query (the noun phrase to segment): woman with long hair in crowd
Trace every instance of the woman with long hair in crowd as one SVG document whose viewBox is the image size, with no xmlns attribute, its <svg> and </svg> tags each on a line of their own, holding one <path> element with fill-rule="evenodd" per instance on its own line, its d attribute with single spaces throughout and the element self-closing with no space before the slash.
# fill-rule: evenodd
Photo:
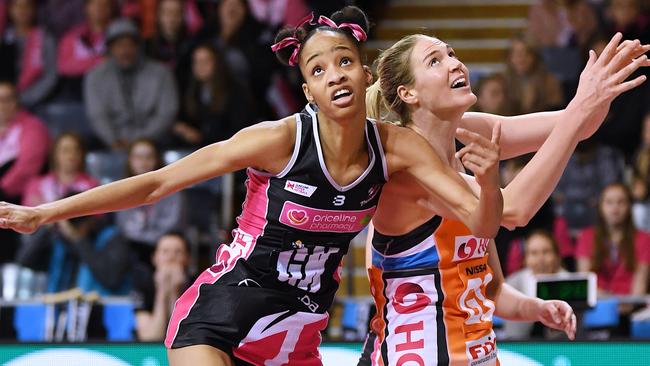
<svg viewBox="0 0 650 366">
<path fill-rule="evenodd" d="M 367 39 L 368 21 L 362 11 L 354 7 L 347 7 L 330 17 L 309 18 L 295 29 L 285 29 L 277 35 L 274 49 L 281 60 L 300 69 L 305 81 L 302 88 L 309 103 L 302 112 L 276 121 L 264 122 L 240 131 L 230 139 L 207 146 L 166 167 L 105 185 L 66 199 L 32 208 L 0 202 L 0 228 L 10 228 L 20 232 L 31 232 L 41 225 L 72 217 L 125 209 L 154 202 L 192 184 L 233 171 L 248 168 L 247 198 L 232 243 L 219 246 L 214 265 L 205 271 L 177 302 L 167 332 L 166 343 L 170 365 L 249 365 L 282 364 L 321 365 L 318 346 L 339 281 L 338 268 L 352 238 L 369 223 L 375 211 L 382 187 L 390 175 L 404 171 L 416 177 L 447 210 L 481 238 L 495 235 L 501 220 L 502 199 L 498 184 L 497 135 L 489 149 L 492 157 L 477 162 L 476 177 L 482 188 L 480 194 L 474 196 L 457 173 L 442 163 L 428 143 L 412 131 L 387 124 L 378 124 L 366 118 L 365 90 L 373 77 L 361 61 L 360 43 Z"/>
<path fill-rule="evenodd" d="M 579 272 L 595 272 L 598 277 L 598 287 L 601 294 L 606 296 L 617 295 L 642 295 L 647 294 L 650 263 L 650 234 L 636 229 L 632 216 L 632 197 L 628 188 L 619 182 L 607 186 L 600 195 L 597 218 L 595 225 L 582 231 L 578 239 L 576 248 L 577 266 Z"/>
<path fill-rule="evenodd" d="M 370 280 L 377 310 L 371 326 L 378 338 L 367 342 L 361 364 L 398 365 L 407 359 L 433 365 L 497 364 L 496 339 L 492 327 L 492 314 L 514 320 L 541 321 L 547 326 L 565 331 L 570 338 L 574 338 L 576 322 L 572 309 L 563 301 L 545 301 L 525 296 L 504 283 L 494 240 L 474 236 L 460 221 L 439 217 L 445 210 L 436 202 L 428 199 L 413 177 L 404 173 L 396 173 L 385 187 L 373 222 L 374 230 L 368 263 Z M 644 76 L 624 83 L 632 71 L 649 64 L 643 53 L 649 49 L 636 42 L 626 42 L 619 47 L 620 35 L 615 36 L 599 59 L 593 51 L 582 75 L 580 87 L 571 104 L 563 111 L 511 117 L 465 113 L 476 100 L 470 88 L 468 70 L 455 55 L 452 48 L 437 38 L 420 35 L 407 36 L 385 51 L 380 57 L 377 69 L 379 80 L 368 92 L 370 115 L 383 118 L 382 105 L 388 106 L 393 118 L 427 139 L 443 161 L 455 170 L 477 170 L 476 164 L 489 157 L 494 148 L 490 139 L 490 127 L 502 123 L 501 158 L 512 157 L 535 149 L 546 140 L 532 160 L 504 190 L 503 226 L 524 226 L 550 195 L 579 140 L 592 134 L 603 121 L 611 102 L 617 95 L 643 83 Z M 479 131 L 483 125 L 486 137 L 456 128 L 470 125 Z M 455 136 L 467 143 L 466 147 L 456 153 Z M 466 156 L 465 151 L 481 146 L 485 153 Z M 475 186 L 473 178 L 466 177 L 467 184 Z M 431 211 L 420 208 L 422 200 Z"/>
</svg>

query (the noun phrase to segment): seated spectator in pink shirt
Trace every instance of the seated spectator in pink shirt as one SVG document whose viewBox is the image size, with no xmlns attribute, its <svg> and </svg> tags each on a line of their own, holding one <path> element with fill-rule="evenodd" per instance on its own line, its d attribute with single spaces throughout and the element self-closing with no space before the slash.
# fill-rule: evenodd
<svg viewBox="0 0 650 366">
<path fill-rule="evenodd" d="M 11 0 L 9 4 L 9 11 L 10 23 L 3 35 L 0 48 L 0 58 L 4 58 L 3 67 L 12 74 L 10 78 L 17 86 L 20 96 L 20 101 L 23 106 L 33 108 L 44 101 L 51 93 L 57 82 L 57 73 L 55 68 L 50 66 L 56 64 L 56 43 L 54 37 L 40 25 L 36 24 L 36 4 L 34 0 Z"/>
<path fill-rule="evenodd" d="M 7 82 L 0 82 L 0 201 L 6 201 L 14 203 L 20 202 L 26 185 L 29 179 L 36 176 L 40 171 L 46 159 L 48 150 L 48 131 L 44 124 L 34 116 L 18 107 L 18 96 L 14 85 Z M 18 241 L 16 234 L 8 230 L 0 230 L 0 242 L 3 248 L 0 252 L 0 263 L 13 259 Z"/>
<path fill-rule="evenodd" d="M 61 76 L 79 78 L 95 66 L 103 61 L 105 46 L 104 36 L 108 26 L 113 16 L 113 0 L 87 0 L 85 6 L 86 21 L 68 31 L 60 41 L 58 53 L 58 70 Z"/>
<path fill-rule="evenodd" d="M 591 271 L 597 273 L 599 292 L 604 295 L 642 295 L 646 293 L 648 285 L 648 271 L 650 263 L 650 234 L 637 230 L 633 223 L 631 207 L 631 195 L 627 187 L 619 183 L 607 185 L 601 194 L 596 225 L 583 231 L 578 239 L 576 251 L 578 272 Z"/>
<path fill-rule="evenodd" d="M 51 159 L 50 164 L 51 168 L 50 172 L 45 175 L 32 179 L 28 184 L 22 201 L 22 205 L 35 206 L 62 198 L 66 193 L 71 191 L 82 192 L 99 185 L 98 181 L 90 176 L 85 171 L 85 148 L 82 140 L 76 133 L 62 133 L 55 141 L 50 155 Z"/>
</svg>

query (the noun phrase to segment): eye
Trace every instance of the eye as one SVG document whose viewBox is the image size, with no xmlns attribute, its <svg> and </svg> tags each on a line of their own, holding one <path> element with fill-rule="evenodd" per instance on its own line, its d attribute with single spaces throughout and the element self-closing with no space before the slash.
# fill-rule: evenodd
<svg viewBox="0 0 650 366">
<path fill-rule="evenodd" d="M 458 59 L 457 55 L 456 54 L 452 49 L 450 52 L 449 50 L 448 56 L 454 58 Z"/>
<path fill-rule="evenodd" d="M 316 76 L 320 75 L 323 71 L 323 70 L 320 66 L 316 66 L 312 71 L 312 75 L 315 76 Z"/>
<path fill-rule="evenodd" d="M 439 64 L 439 59 L 435 57 L 433 58 L 432 58 L 429 64 L 431 66 L 433 66 Z"/>
<path fill-rule="evenodd" d="M 350 64 L 352 63 L 351 59 L 347 57 L 343 57 L 340 62 L 341 66 L 345 66 Z"/>
</svg>

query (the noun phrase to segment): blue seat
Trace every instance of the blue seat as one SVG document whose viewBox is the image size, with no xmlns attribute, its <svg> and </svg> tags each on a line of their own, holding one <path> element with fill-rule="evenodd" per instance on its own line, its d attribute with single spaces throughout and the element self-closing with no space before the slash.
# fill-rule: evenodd
<svg viewBox="0 0 650 366">
<path fill-rule="evenodd" d="M 117 303 L 115 304 L 105 304 L 103 314 L 103 323 L 106 330 L 108 341 L 134 341 L 135 318 L 133 306 L 131 303 Z"/>
<path fill-rule="evenodd" d="M 343 304 L 341 324 L 344 329 L 356 329 L 358 325 L 358 311 L 359 305 L 356 301 L 350 300 L 345 300 Z"/>
<path fill-rule="evenodd" d="M 43 110 L 40 115 L 45 121 L 51 136 L 55 137 L 62 133 L 72 131 L 77 133 L 85 139 L 92 137 L 94 133 L 86 114 L 85 108 L 83 103 L 72 101 L 61 101 L 48 104 Z"/>
<path fill-rule="evenodd" d="M 45 341 L 45 327 L 47 312 L 47 306 L 44 304 L 22 304 L 16 306 L 14 315 L 13 324 L 17 334 L 18 341 L 25 342 L 40 342 Z"/>
<path fill-rule="evenodd" d="M 619 324 L 619 315 L 618 308 L 619 302 L 617 298 L 612 298 L 598 301 L 594 309 L 589 310 L 585 312 L 583 320 L 583 326 L 587 329 L 617 327 Z"/>
<path fill-rule="evenodd" d="M 494 315 L 492 319 L 493 325 L 493 327 L 497 328 L 504 327 L 502 326 L 506 323 L 505 322 L 502 318 L 495 316 Z"/>
<path fill-rule="evenodd" d="M 650 320 L 643 321 L 631 321 L 631 337 L 635 339 L 650 339 Z"/>
</svg>

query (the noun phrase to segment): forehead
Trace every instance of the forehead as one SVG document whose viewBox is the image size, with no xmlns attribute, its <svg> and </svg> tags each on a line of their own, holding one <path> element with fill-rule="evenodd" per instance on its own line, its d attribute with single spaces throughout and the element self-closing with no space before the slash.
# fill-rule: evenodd
<svg viewBox="0 0 650 366">
<path fill-rule="evenodd" d="M 547 237 L 540 235 L 534 235 L 528 239 L 528 247 L 537 249 L 551 247 L 552 245 L 551 241 Z"/>
<path fill-rule="evenodd" d="M 184 243 L 182 239 L 177 236 L 173 235 L 168 235 L 161 238 L 158 244 L 158 248 L 167 250 L 176 249 L 184 249 Z"/>
<path fill-rule="evenodd" d="M 306 43 L 302 45 L 301 57 L 301 61 L 308 61 L 314 54 L 322 55 L 336 51 L 341 46 L 351 49 L 355 49 L 356 47 L 350 39 L 344 35 L 338 32 L 327 30 L 319 31 L 308 39 Z"/>
<path fill-rule="evenodd" d="M 428 36 L 420 36 L 414 47 L 414 53 L 422 54 L 423 56 L 435 50 L 446 50 L 449 46 L 443 41 L 437 38 Z"/>
</svg>

